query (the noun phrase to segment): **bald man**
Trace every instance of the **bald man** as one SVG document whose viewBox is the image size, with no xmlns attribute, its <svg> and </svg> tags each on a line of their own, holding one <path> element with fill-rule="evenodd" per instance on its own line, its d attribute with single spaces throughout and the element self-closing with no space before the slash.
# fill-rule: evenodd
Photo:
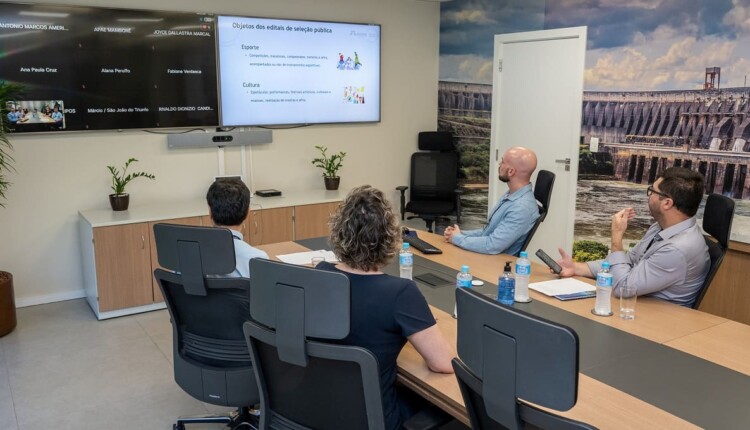
<svg viewBox="0 0 750 430">
<path fill-rule="evenodd" d="M 446 241 L 467 250 L 485 254 L 497 254 L 504 253 L 515 255 L 519 253 L 526 237 L 535 222 L 539 217 L 538 205 L 534 196 L 530 179 L 537 165 L 537 157 L 532 150 L 522 147 L 512 147 L 505 152 L 498 169 L 498 179 L 508 185 L 508 190 L 497 203 L 490 213 L 486 226 L 482 229 L 466 231 L 461 231 L 458 225 L 446 228 L 444 235 Z"/>
</svg>

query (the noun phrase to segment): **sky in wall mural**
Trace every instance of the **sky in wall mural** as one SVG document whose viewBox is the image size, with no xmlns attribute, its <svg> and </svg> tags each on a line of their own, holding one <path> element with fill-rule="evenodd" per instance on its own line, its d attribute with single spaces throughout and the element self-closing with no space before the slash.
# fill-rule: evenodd
<svg viewBox="0 0 750 430">
<path fill-rule="evenodd" d="M 633 206 L 639 215 L 630 231 L 629 240 L 637 240 L 652 220 L 646 205 L 645 187 L 664 169 L 676 165 L 701 171 L 706 177 L 706 192 L 724 193 L 738 200 L 737 216 L 750 216 L 750 104 L 746 78 L 750 73 L 750 0 L 566 0 L 532 1 L 510 0 L 506 1 L 456 1 L 443 4 L 441 14 L 439 128 L 454 131 L 462 155 L 464 182 L 474 184 L 493 179 L 486 169 L 480 173 L 480 163 L 489 164 L 489 142 L 493 41 L 493 34 L 576 26 L 588 26 L 582 129 L 581 165 L 576 216 L 576 239 L 593 239 L 608 243 L 609 219 L 596 210 L 596 203 L 608 198 L 611 207 Z M 482 201 L 468 203 L 478 206 L 477 214 L 487 213 Z M 588 144 L 599 142 L 599 152 L 590 153 Z M 743 226 L 735 218 L 734 232 Z"/>
</svg>

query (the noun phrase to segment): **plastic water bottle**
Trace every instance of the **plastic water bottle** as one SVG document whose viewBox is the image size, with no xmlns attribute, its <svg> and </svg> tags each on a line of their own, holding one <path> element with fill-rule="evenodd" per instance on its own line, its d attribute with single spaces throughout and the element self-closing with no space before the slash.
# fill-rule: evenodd
<svg viewBox="0 0 750 430">
<path fill-rule="evenodd" d="M 412 280 L 413 259 L 413 255 L 409 248 L 409 243 L 403 243 L 403 247 L 399 254 L 399 258 L 400 276 L 402 278 Z"/>
<path fill-rule="evenodd" d="M 612 275 L 609 271 L 610 264 L 608 262 L 604 261 L 601 266 L 601 270 L 597 273 L 596 284 L 596 297 L 595 306 L 593 310 L 594 314 L 602 316 L 608 316 L 612 315 L 611 306 L 611 298 L 613 279 Z"/>
<path fill-rule="evenodd" d="M 519 258 L 516 260 L 515 271 L 516 272 L 515 279 L 515 289 L 514 300 L 517 302 L 527 303 L 531 301 L 529 294 L 528 287 L 531 270 L 531 264 L 528 258 L 528 255 L 526 251 L 522 251 Z"/>
<path fill-rule="evenodd" d="M 460 270 L 457 274 L 456 279 L 456 288 L 472 288 L 472 276 L 469 271 L 469 266 L 463 265 Z M 453 314 L 454 318 L 457 318 L 457 305 L 454 305 L 454 312 Z"/>
<path fill-rule="evenodd" d="M 504 274 L 499 278 L 498 285 L 498 291 L 497 300 L 501 303 L 507 305 L 511 305 L 514 303 L 515 287 L 515 281 L 511 269 L 511 261 L 506 261 L 504 268 Z"/>
</svg>

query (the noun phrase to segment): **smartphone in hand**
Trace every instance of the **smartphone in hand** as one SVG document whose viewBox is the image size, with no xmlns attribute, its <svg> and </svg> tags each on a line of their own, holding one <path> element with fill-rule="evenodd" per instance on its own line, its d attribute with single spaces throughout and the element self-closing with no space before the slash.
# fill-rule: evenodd
<svg viewBox="0 0 750 430">
<path fill-rule="evenodd" d="M 555 274 L 560 274 L 562 269 L 560 265 L 556 262 L 545 252 L 541 249 L 536 250 L 536 256 L 540 258 Z"/>
</svg>

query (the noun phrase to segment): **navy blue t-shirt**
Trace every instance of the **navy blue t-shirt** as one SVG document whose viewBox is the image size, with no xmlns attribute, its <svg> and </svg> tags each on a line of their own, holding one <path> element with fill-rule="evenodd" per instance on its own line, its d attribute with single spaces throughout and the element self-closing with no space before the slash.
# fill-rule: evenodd
<svg viewBox="0 0 750 430">
<path fill-rule="evenodd" d="M 397 358 L 409 336 L 432 326 L 436 323 L 425 299 L 413 281 L 385 274 L 375 275 L 359 275 L 337 270 L 333 264 L 323 261 L 316 268 L 345 274 L 350 279 L 351 297 L 351 319 L 350 334 L 341 343 L 365 348 L 373 353 L 378 361 L 386 429 L 397 429 L 401 427 L 402 418 L 400 415 L 395 385 L 397 370 Z"/>
</svg>

